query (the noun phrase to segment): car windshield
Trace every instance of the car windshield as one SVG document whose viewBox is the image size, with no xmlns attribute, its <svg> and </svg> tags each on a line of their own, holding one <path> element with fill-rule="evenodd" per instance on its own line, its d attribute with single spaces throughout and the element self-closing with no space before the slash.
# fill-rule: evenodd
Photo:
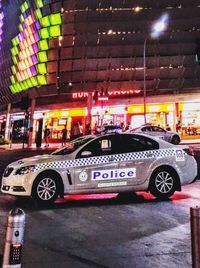
<svg viewBox="0 0 200 268">
<path fill-rule="evenodd" d="M 85 144 L 89 141 L 95 138 L 95 136 L 83 136 L 81 137 L 80 137 L 67 143 L 66 142 L 66 146 L 53 152 L 52 155 L 65 155 L 73 153 L 74 151 L 80 147 Z"/>
</svg>

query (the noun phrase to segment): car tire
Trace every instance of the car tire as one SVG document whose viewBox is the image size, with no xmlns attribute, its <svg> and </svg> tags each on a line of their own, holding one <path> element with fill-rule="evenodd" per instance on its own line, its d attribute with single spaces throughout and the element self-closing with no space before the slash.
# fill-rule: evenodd
<svg viewBox="0 0 200 268">
<path fill-rule="evenodd" d="M 150 181 L 150 185 L 149 189 L 151 193 L 151 194 L 160 199 L 167 199 L 173 195 L 177 188 L 177 177 L 176 173 L 172 170 L 167 168 L 163 168 L 161 169 L 157 169 L 152 175 Z"/>
<path fill-rule="evenodd" d="M 176 135 L 172 137 L 172 139 L 171 143 L 175 145 L 178 145 L 180 142 L 180 137 L 177 135 Z"/>
<path fill-rule="evenodd" d="M 57 198 L 59 194 L 59 188 L 58 179 L 53 174 L 49 173 L 45 173 L 38 176 L 38 177 L 34 183 L 33 185 L 32 192 L 32 198 L 39 204 L 44 205 L 48 205 L 53 204 L 53 203 Z"/>
</svg>

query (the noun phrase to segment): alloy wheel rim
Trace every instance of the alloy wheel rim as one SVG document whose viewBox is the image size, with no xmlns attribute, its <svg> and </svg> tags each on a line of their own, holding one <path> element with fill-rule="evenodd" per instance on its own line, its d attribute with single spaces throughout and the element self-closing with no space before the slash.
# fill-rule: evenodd
<svg viewBox="0 0 200 268">
<path fill-rule="evenodd" d="M 43 178 L 45 179 L 41 180 L 37 187 L 37 191 L 39 198 L 45 201 L 48 201 L 49 200 L 55 195 L 56 191 L 56 184 L 54 180 L 50 178 Z"/>
<path fill-rule="evenodd" d="M 173 186 L 173 179 L 170 173 L 169 173 L 165 171 L 161 172 L 156 176 L 155 184 L 158 191 L 164 194 L 170 192 Z"/>
</svg>

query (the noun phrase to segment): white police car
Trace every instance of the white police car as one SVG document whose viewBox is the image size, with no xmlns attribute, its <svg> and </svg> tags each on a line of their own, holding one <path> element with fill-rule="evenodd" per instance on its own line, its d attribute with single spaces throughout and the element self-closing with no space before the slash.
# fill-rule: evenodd
<svg viewBox="0 0 200 268">
<path fill-rule="evenodd" d="M 120 134 L 109 134 L 98 137 L 92 136 L 86 136 L 79 140 L 68 144 L 65 148 L 56 151 L 50 155 L 41 155 L 20 160 L 10 164 L 6 169 L 3 175 L 1 190 L 4 193 L 19 196 L 29 196 L 36 200 L 37 202 L 47 204 L 54 202 L 58 196 L 62 196 L 66 194 L 122 192 L 130 191 L 149 191 L 155 196 L 159 198 L 169 198 L 176 190 L 180 192 L 181 186 L 193 182 L 197 175 L 197 166 L 196 161 L 190 153 L 189 149 L 182 149 L 181 147 L 170 144 L 160 139 L 147 136 L 143 134 L 122 133 Z"/>
</svg>

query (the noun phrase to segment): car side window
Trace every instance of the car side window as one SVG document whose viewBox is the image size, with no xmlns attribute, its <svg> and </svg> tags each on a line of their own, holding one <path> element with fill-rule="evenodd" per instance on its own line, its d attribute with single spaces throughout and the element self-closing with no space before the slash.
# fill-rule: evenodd
<svg viewBox="0 0 200 268">
<path fill-rule="evenodd" d="M 110 135 L 102 137 L 101 137 L 93 141 L 88 144 L 78 152 L 76 158 L 81 158 L 86 157 L 99 156 L 106 155 L 115 154 L 119 153 L 121 151 L 120 147 L 121 148 L 119 141 L 118 135 L 114 135 L 108 136 Z M 92 153 L 88 156 L 88 155 L 83 156 L 82 152 L 86 152 L 90 152 Z"/>
<path fill-rule="evenodd" d="M 148 127 L 144 127 L 140 130 L 144 131 L 149 132 L 147 131 L 152 131 L 152 127 L 150 126 L 146 126 Z"/>
<path fill-rule="evenodd" d="M 152 127 L 153 129 L 153 131 L 160 132 L 164 132 L 166 131 L 161 128 L 156 126 Z"/>
<path fill-rule="evenodd" d="M 139 136 L 135 135 L 134 136 L 128 135 L 123 140 L 123 149 L 124 153 L 133 152 L 137 152 L 141 151 L 152 150 L 159 149 L 159 145 L 157 142 L 146 137 Z"/>
<path fill-rule="evenodd" d="M 144 127 L 140 129 L 144 132 L 147 131 L 148 131 L 147 127 Z"/>
</svg>

